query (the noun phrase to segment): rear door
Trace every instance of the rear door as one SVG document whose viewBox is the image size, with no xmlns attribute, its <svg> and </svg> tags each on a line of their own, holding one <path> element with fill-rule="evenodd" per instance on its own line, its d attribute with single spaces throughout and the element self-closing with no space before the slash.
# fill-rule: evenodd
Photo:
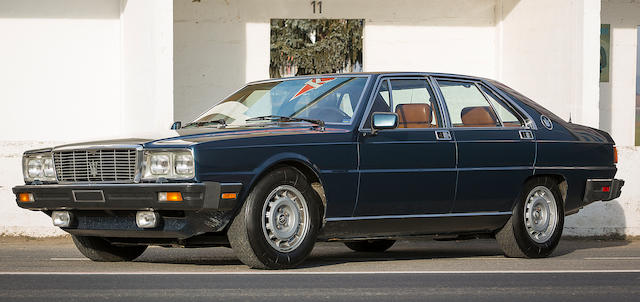
<svg viewBox="0 0 640 302">
<path fill-rule="evenodd" d="M 451 130 L 457 144 L 458 156 L 457 168 L 458 174 L 457 189 L 452 213 L 509 212 L 527 177 L 532 175 L 535 155 L 535 141 L 532 131 L 525 126 L 525 117 L 508 103 L 479 81 L 472 81 L 460 79 L 436 78 L 437 86 L 446 107 L 451 124 Z"/>
</svg>

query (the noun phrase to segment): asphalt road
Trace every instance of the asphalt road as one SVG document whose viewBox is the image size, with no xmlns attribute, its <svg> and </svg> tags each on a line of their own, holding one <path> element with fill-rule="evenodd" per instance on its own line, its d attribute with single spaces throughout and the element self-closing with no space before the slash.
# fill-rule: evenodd
<svg viewBox="0 0 640 302">
<path fill-rule="evenodd" d="M 494 240 L 477 240 L 458 242 L 401 242 L 384 254 L 352 252 L 340 243 L 322 243 L 318 245 L 307 262 L 299 269 L 282 271 L 257 271 L 246 268 L 234 256 L 231 250 L 226 248 L 182 249 L 151 248 L 136 261 L 128 263 L 98 263 L 89 261 L 76 251 L 69 239 L 43 240 L 28 240 L 0 238 L 0 301 L 31 301 L 36 300 L 59 301 L 288 301 L 423 301 L 427 300 L 472 301 L 640 301 L 640 241 L 607 241 L 563 240 L 553 257 L 545 259 L 512 259 L 503 257 Z"/>
</svg>

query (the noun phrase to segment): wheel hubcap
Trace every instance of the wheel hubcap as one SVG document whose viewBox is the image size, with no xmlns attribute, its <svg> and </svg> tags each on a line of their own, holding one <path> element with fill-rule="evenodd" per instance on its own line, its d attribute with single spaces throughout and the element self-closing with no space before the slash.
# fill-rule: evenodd
<svg viewBox="0 0 640 302">
<path fill-rule="evenodd" d="M 524 209 L 524 221 L 527 232 L 531 239 L 538 243 L 545 243 L 553 234 L 557 224 L 557 207 L 555 199 L 551 191 L 547 188 L 543 186 L 538 186 L 531 190 L 527 197 Z"/>
<path fill-rule="evenodd" d="M 309 230 L 308 214 L 308 210 L 305 199 L 299 190 L 292 186 L 287 185 L 283 185 L 274 189 L 268 196 L 263 208 L 262 215 L 262 224 L 265 237 L 272 247 L 281 252 L 287 252 L 295 249 L 301 244 Z"/>
</svg>

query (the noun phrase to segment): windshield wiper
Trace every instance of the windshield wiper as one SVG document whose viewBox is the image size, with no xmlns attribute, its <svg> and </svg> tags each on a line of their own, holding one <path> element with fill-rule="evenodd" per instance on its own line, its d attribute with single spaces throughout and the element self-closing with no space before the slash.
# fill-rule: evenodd
<svg viewBox="0 0 640 302">
<path fill-rule="evenodd" d="M 199 122 L 191 122 L 181 127 L 184 128 L 192 126 L 199 127 L 213 124 L 217 124 L 220 125 L 221 128 L 225 128 L 227 125 L 225 120 L 223 119 L 218 119 L 220 120 L 215 120 Z"/>
<path fill-rule="evenodd" d="M 247 122 L 250 121 L 269 120 L 283 122 L 306 122 L 314 124 L 322 130 L 326 129 L 325 128 L 325 123 L 323 120 L 311 119 L 293 117 L 274 115 L 268 115 L 264 116 L 260 116 L 247 119 L 246 120 Z"/>
</svg>

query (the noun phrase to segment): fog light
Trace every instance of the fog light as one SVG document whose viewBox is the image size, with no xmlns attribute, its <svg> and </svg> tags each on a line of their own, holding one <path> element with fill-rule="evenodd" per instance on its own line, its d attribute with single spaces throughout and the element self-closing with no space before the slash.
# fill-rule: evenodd
<svg viewBox="0 0 640 302">
<path fill-rule="evenodd" d="M 159 219 L 159 214 L 155 212 L 151 211 L 138 211 L 136 214 L 136 223 L 139 228 L 153 228 L 157 226 Z"/>
<path fill-rule="evenodd" d="M 51 217 L 52 217 L 53 225 L 59 227 L 69 227 L 71 224 L 72 220 L 72 216 L 70 212 L 66 211 L 53 211 Z"/>
</svg>

